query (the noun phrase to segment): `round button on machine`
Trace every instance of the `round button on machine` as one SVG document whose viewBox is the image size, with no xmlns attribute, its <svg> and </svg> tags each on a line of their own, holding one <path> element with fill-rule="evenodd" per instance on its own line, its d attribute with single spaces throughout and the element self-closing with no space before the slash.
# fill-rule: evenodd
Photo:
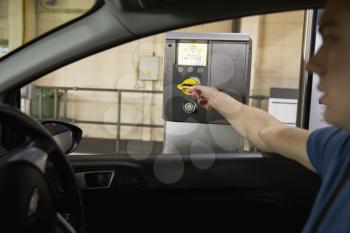
<svg viewBox="0 0 350 233">
<path fill-rule="evenodd" d="M 189 113 L 194 113 L 196 111 L 197 107 L 196 103 L 192 102 L 187 102 L 183 105 L 183 109 L 186 113 L 191 114 Z"/>
</svg>

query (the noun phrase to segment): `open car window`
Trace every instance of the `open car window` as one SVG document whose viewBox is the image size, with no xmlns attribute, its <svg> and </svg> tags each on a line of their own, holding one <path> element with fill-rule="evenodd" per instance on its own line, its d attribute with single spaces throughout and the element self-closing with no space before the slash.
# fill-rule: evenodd
<svg viewBox="0 0 350 233">
<path fill-rule="evenodd" d="M 61 68 L 39 79 L 28 86 L 22 89 L 22 110 L 37 119 L 60 119 L 74 123 L 83 129 L 83 140 L 77 151 L 79 153 L 105 153 L 139 155 L 162 154 L 166 135 L 163 104 L 164 84 L 166 58 L 167 32 L 134 41 L 91 56 Z M 247 96 L 247 104 L 266 110 L 286 124 L 296 126 L 297 101 L 300 73 L 304 16 L 304 11 L 293 11 L 284 13 L 261 15 L 233 20 L 227 20 L 180 29 L 174 31 L 182 33 L 247 33 L 251 42 L 250 68 L 246 67 L 249 72 L 249 86 Z M 217 143 L 224 153 L 238 149 L 227 146 L 231 142 Z M 252 151 L 256 150 L 245 140 L 238 150 L 245 151 Z M 181 131 L 184 137 L 188 136 L 185 127 Z M 194 148 L 193 153 L 198 152 Z"/>
<path fill-rule="evenodd" d="M 96 2 L 96 0 L 79 0 L 75 1 L 63 0 L 30 0 L 26 1 L 18 0 L 0 0 L 0 57 L 28 42 L 47 32 L 64 24 L 84 14 L 91 9 L 92 9 Z"/>
</svg>

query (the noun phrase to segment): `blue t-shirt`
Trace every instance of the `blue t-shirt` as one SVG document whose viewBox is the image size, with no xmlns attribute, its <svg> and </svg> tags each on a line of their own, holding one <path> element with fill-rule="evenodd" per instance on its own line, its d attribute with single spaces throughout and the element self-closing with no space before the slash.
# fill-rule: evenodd
<svg viewBox="0 0 350 233">
<path fill-rule="evenodd" d="M 307 148 L 308 156 L 312 164 L 322 179 L 322 184 L 308 220 L 304 228 L 303 233 L 310 233 L 315 222 L 326 202 L 336 187 L 339 180 L 349 172 L 348 168 L 350 161 L 350 132 L 333 127 L 327 127 L 313 132 L 308 139 Z M 329 209 L 318 229 L 319 233 L 350 233 L 350 182 L 348 179 Z"/>
</svg>

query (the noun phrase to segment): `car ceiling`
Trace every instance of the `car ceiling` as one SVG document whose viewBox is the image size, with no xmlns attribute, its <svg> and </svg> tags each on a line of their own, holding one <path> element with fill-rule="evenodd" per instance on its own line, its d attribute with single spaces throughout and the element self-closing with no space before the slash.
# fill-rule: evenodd
<svg viewBox="0 0 350 233">
<path fill-rule="evenodd" d="M 0 79 L 0 97 L 5 98 L 4 93 L 27 84 L 36 79 L 65 65 L 90 55 L 135 39 L 173 29 L 207 22 L 272 12 L 305 9 L 320 8 L 324 6 L 324 0 L 292 0 L 288 1 L 274 0 L 235 0 L 218 0 L 214 1 L 186 0 L 103 0 L 97 2 L 97 6 L 85 16 L 78 19 L 40 37 L 34 41 L 16 50 L 1 58 L 0 63 L 1 74 Z M 141 7 L 138 2 L 144 2 Z"/>
</svg>

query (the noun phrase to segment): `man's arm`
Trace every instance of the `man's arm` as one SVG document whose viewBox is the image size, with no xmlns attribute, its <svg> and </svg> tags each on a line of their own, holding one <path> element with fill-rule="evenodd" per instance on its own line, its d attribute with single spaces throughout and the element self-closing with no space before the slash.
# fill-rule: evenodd
<svg viewBox="0 0 350 233">
<path fill-rule="evenodd" d="M 283 124 L 263 110 L 245 105 L 237 101 L 228 95 L 213 88 L 201 86 L 197 86 L 193 88 L 193 96 L 198 99 L 198 102 L 205 107 L 209 108 L 211 107 L 217 110 L 240 134 L 246 138 L 259 149 L 268 152 L 272 152 L 280 154 L 288 158 L 296 161 L 313 171 L 315 170 L 308 158 L 307 153 L 306 146 L 309 135 L 309 131 L 298 128 L 290 127 Z"/>
</svg>

